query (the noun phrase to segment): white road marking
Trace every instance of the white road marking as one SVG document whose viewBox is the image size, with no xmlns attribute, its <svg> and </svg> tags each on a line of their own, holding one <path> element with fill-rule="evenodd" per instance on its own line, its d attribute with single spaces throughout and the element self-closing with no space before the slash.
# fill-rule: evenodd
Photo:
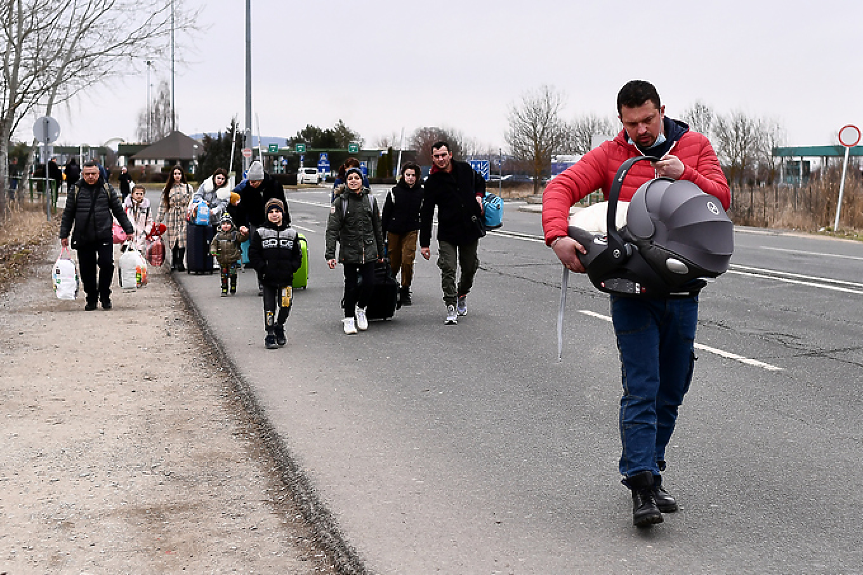
<svg viewBox="0 0 863 575">
<path fill-rule="evenodd" d="M 748 358 L 729 352 L 697 343 L 694 344 L 696 349 L 715 354 L 725 358 L 734 360 L 750 366 L 757 367 L 771 371 L 783 371 L 784 368 L 779 367 L 756 360 Z M 610 322 L 612 321 L 611 317 L 588 310 L 577 310 L 582 314 Z"/>
<path fill-rule="evenodd" d="M 790 249 L 781 248 L 765 246 L 761 246 L 761 249 L 791 253 L 806 255 L 811 255 L 821 257 L 829 257 L 845 259 L 859 260 L 863 260 L 863 257 L 818 252 L 814 252 Z"/>
<path fill-rule="evenodd" d="M 825 278 L 821 278 L 768 270 L 760 270 L 757 268 L 748 268 L 744 266 L 739 266 L 733 265 L 730 267 L 743 269 L 756 270 L 751 272 L 741 271 L 737 269 L 729 269 L 727 273 L 773 280 L 781 282 L 837 291 L 847 293 L 863 295 L 863 289 L 854 289 L 843 287 L 836 285 L 825 285 L 829 283 L 838 283 L 863 288 L 863 284 Z M 815 280 L 816 281 L 803 281 L 796 279 L 792 279 L 796 277 Z M 792 277 L 780 277 L 778 274 L 786 275 Z M 817 282 L 826 282 L 824 283 L 815 283 Z"/>
</svg>

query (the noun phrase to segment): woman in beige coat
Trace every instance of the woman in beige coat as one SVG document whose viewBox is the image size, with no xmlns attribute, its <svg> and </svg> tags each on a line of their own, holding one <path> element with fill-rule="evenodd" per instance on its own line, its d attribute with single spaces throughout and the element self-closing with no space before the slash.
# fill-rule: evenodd
<svg viewBox="0 0 863 575">
<path fill-rule="evenodd" d="M 186 248 L 186 237 L 187 209 L 194 191 L 191 185 L 187 184 L 185 173 L 182 167 L 178 165 L 173 167 L 162 194 L 157 221 L 166 225 L 166 230 L 164 238 L 166 248 L 171 250 L 172 256 L 170 271 L 185 271 L 183 260 Z"/>
</svg>

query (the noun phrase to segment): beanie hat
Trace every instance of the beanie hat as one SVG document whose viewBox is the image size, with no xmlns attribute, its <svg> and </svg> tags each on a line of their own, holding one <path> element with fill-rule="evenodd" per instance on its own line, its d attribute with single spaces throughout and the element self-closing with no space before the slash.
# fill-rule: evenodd
<svg viewBox="0 0 863 575">
<path fill-rule="evenodd" d="M 278 209 L 283 215 L 285 211 L 284 206 L 282 201 L 276 198 L 272 198 L 266 202 L 265 207 L 265 214 L 267 214 L 274 208 Z"/>
<path fill-rule="evenodd" d="M 252 162 L 249 168 L 247 175 L 248 180 L 264 180 L 264 170 L 262 165 L 260 161 L 256 160 L 257 161 Z"/>
<path fill-rule="evenodd" d="M 347 176 L 352 173 L 358 174 L 362 179 L 363 175 L 361 169 L 358 167 L 352 167 L 347 169 L 345 175 L 345 179 L 347 179 Z"/>
<path fill-rule="evenodd" d="M 220 226 L 221 224 L 226 222 L 230 223 L 233 228 L 234 224 L 232 217 L 229 213 L 223 213 L 220 218 L 219 222 Z"/>
</svg>

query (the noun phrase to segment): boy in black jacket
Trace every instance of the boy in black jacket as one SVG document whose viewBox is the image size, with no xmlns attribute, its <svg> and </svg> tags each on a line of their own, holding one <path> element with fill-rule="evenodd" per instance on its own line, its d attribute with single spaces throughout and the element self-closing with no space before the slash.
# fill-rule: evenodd
<svg viewBox="0 0 863 575">
<path fill-rule="evenodd" d="M 267 349 L 274 349 L 286 344 L 284 325 L 290 312 L 293 275 L 302 265 L 302 254 L 297 232 L 283 221 L 285 208 L 283 201 L 273 198 L 265 204 L 266 221 L 254 231 L 249 248 L 249 261 L 257 272 L 262 286 L 266 334 L 265 345 Z M 276 317 L 277 305 L 280 309 Z"/>
</svg>

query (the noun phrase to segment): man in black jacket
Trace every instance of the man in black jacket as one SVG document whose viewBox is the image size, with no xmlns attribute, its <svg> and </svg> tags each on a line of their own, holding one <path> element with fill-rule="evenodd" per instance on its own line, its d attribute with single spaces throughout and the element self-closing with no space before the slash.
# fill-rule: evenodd
<svg viewBox="0 0 863 575">
<path fill-rule="evenodd" d="M 438 233 L 439 253 L 438 266 L 441 270 L 441 281 L 444 302 L 447 308 L 445 325 L 457 325 L 458 317 L 467 315 L 466 297 L 472 287 L 475 274 L 479 266 L 477 251 L 479 240 L 484 234 L 482 219 L 482 198 L 485 193 L 485 181 L 468 163 L 454 160 L 448 142 L 439 141 L 432 145 L 433 167 L 426 181 L 421 214 L 420 243 L 422 255 L 427 261 L 430 257 L 430 246 L 432 224 L 435 205 L 438 209 Z M 456 285 L 457 265 L 461 267 L 461 275 Z"/>
<path fill-rule="evenodd" d="M 112 305 L 110 298 L 114 267 L 113 252 L 112 213 L 128 236 L 133 235 L 134 229 L 122 207 L 116 192 L 101 177 L 99 167 L 94 161 L 85 162 L 82 172 L 82 178 L 69 190 L 59 232 L 59 236 L 63 248 L 69 246 L 69 235 L 72 230 L 71 247 L 78 251 L 81 278 L 86 296 L 85 310 L 91 311 L 96 309 L 97 300 L 101 301 L 104 310 L 111 309 Z M 97 281 L 97 264 L 99 269 L 98 284 Z"/>
<path fill-rule="evenodd" d="M 277 199 L 285 205 L 284 224 L 290 225 L 290 217 L 283 186 L 269 175 L 265 173 L 261 162 L 256 160 L 249 167 L 246 180 L 237 185 L 233 191 L 239 195 L 240 199 L 232 215 L 240 230 L 245 226 L 250 238 L 253 234 L 254 229 L 266 223 L 264 212 L 265 204 L 272 199 Z"/>
</svg>

